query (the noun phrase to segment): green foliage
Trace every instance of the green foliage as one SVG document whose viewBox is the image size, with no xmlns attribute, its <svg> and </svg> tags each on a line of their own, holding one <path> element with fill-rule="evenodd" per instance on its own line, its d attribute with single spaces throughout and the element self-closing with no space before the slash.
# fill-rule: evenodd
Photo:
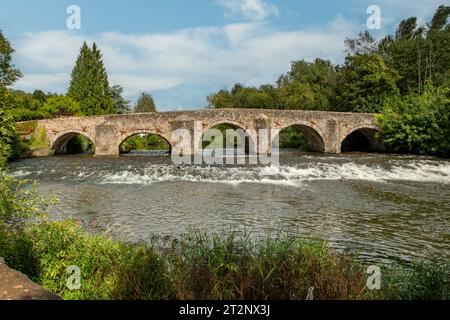
<svg viewBox="0 0 450 320">
<path fill-rule="evenodd" d="M 393 98 L 386 101 L 384 107 L 383 114 L 378 117 L 378 122 L 381 128 L 379 136 L 386 144 L 396 151 L 424 154 L 433 154 L 450 155 L 450 88 L 435 88 L 429 83 L 426 87 L 424 94 L 413 94 L 400 98 Z"/>
<path fill-rule="evenodd" d="M 95 147 L 93 143 L 86 137 L 82 135 L 77 134 L 67 142 L 66 147 L 67 154 L 78 154 L 86 152 L 95 152 Z"/>
<path fill-rule="evenodd" d="M 238 146 L 245 149 L 246 148 L 245 143 L 247 143 L 237 130 L 240 128 L 232 125 L 226 124 L 220 124 L 211 128 L 204 133 L 202 137 L 201 145 L 201 149 L 218 149 L 227 148 L 227 138 L 235 143 L 232 143 L 235 149 Z M 222 139 L 216 139 L 219 137 L 212 136 L 210 140 L 205 138 L 205 136 L 209 130 L 219 130 L 222 136 Z M 228 138 L 227 134 L 233 135 Z"/>
<path fill-rule="evenodd" d="M 54 96 L 47 99 L 42 108 L 43 111 L 48 114 L 54 116 L 78 116 L 82 115 L 81 109 L 79 103 L 76 102 L 71 98 L 67 96 Z"/>
<path fill-rule="evenodd" d="M 303 150 L 307 150 L 307 143 L 303 134 L 297 130 L 293 127 L 289 127 L 289 128 L 284 129 L 280 132 L 279 137 L 279 147 L 281 148 L 298 149 Z"/>
<path fill-rule="evenodd" d="M 437 261 L 425 261 L 414 261 L 408 266 L 395 265 L 389 268 L 382 269 L 383 281 L 382 287 L 380 292 L 375 293 L 374 298 L 384 297 L 384 299 L 401 300 L 446 300 L 450 299 L 450 286 L 449 282 L 450 276 L 450 263 L 441 263 Z"/>
<path fill-rule="evenodd" d="M 26 181 L 16 179 L 7 175 L 3 170 L 0 170 L 0 256 L 4 258 L 7 263 L 31 276 L 36 274 L 33 257 L 30 248 L 30 242 L 27 236 L 25 236 L 25 230 L 29 220 L 43 217 L 47 207 L 52 201 L 39 196 L 36 191 L 36 184 L 30 184 Z"/>
<path fill-rule="evenodd" d="M 0 169 L 4 167 L 7 161 L 18 157 L 21 151 L 21 147 L 19 139 L 14 126 L 14 122 L 12 117 L 8 111 L 0 108 Z"/>
<path fill-rule="evenodd" d="M 156 107 L 153 99 L 150 93 L 142 92 L 139 97 L 136 103 L 134 110 L 135 113 L 156 112 Z"/>
<path fill-rule="evenodd" d="M 113 240 L 106 235 L 91 236 L 84 232 L 74 220 L 65 222 L 44 222 L 35 225 L 27 230 L 27 235 L 33 244 L 32 250 L 37 258 L 36 267 L 39 272 L 35 280 L 45 287 L 67 299 L 158 299 L 169 298 L 170 287 L 163 262 L 154 249 L 143 245 L 128 245 Z M 72 265 L 79 266 L 81 273 L 81 288 L 77 290 L 69 290 L 66 285 L 67 277 L 67 268 Z"/>
<path fill-rule="evenodd" d="M 136 151 L 161 150 L 170 150 L 170 146 L 168 142 L 160 136 L 153 134 L 147 134 L 139 135 L 139 134 L 130 137 L 121 143 L 120 148 L 121 153 L 127 153 L 133 150 Z"/>
<path fill-rule="evenodd" d="M 20 152 L 20 145 L 18 137 L 14 127 L 13 118 L 7 108 L 7 99 L 6 95 L 8 86 L 12 85 L 17 79 L 21 77 L 21 72 L 13 66 L 11 62 L 13 50 L 10 45 L 9 41 L 4 37 L 2 32 L 0 29 L 0 171 L 5 165 L 7 160 L 17 157 Z"/>
<path fill-rule="evenodd" d="M 379 48 L 379 44 L 373 36 L 367 30 L 358 34 L 358 37 L 354 39 L 348 38 L 344 41 L 346 47 L 346 51 L 351 55 L 367 55 L 374 54 L 378 53 Z"/>
<path fill-rule="evenodd" d="M 22 137 L 20 142 L 21 146 L 20 151 L 20 156 L 27 156 L 31 150 L 32 151 L 48 147 L 49 143 L 46 131 L 44 127 L 38 127 L 38 121 L 29 121 L 25 122 L 15 123 L 14 126 L 18 135 Z"/>
<path fill-rule="evenodd" d="M 7 108 L 14 118 L 15 121 L 26 121 L 43 119 L 64 116 L 79 116 L 83 115 L 79 103 L 67 96 L 50 93 L 46 94 L 41 91 L 37 90 L 32 94 L 17 90 L 6 90 L 4 104 L 6 110 Z"/>
<path fill-rule="evenodd" d="M 84 42 L 72 73 L 70 86 L 67 95 L 80 104 L 81 112 L 85 115 L 97 115 L 114 113 L 114 102 L 111 96 L 107 75 L 103 63 L 101 53 L 94 42 L 92 50 Z"/>
<path fill-rule="evenodd" d="M 328 249 L 327 244 L 320 242 L 306 242 L 287 237 L 280 237 L 259 242 L 248 236 L 239 236 L 232 232 L 227 234 L 208 236 L 196 232 L 183 237 L 172 246 L 176 270 L 174 287 L 177 291 L 176 296 L 181 299 L 218 299 L 235 300 L 298 299 L 302 300 L 306 298 L 310 288 L 314 287 L 314 298 L 319 299 L 354 299 L 363 298 L 362 294 L 365 284 L 363 267 L 350 257 L 336 255 Z"/>
<path fill-rule="evenodd" d="M 37 96 L 18 90 L 12 90 L 8 89 L 5 93 L 4 98 L 4 105 L 5 109 L 8 109 L 14 118 L 15 121 L 26 121 L 46 118 L 51 116 L 43 110 L 43 105 L 47 97 Z"/>
<path fill-rule="evenodd" d="M 262 86 L 258 89 L 253 87 L 245 87 L 240 84 L 236 84 L 231 91 L 226 90 L 222 90 L 207 97 L 210 107 L 217 108 L 241 108 L 264 109 L 272 109 L 279 108 L 278 94 L 274 87 L 269 85 Z"/>
<path fill-rule="evenodd" d="M 124 114 L 130 112 L 130 106 L 129 104 L 130 102 L 122 97 L 123 89 L 120 85 L 115 85 L 110 88 L 110 90 L 111 96 L 114 102 L 114 104 L 115 112 L 119 114 Z"/>
<path fill-rule="evenodd" d="M 40 149 L 48 147 L 49 143 L 47 136 L 47 133 L 45 129 L 46 128 L 40 127 L 34 131 L 32 136 L 31 137 L 27 142 L 26 140 L 26 148 L 31 151 Z"/>
<path fill-rule="evenodd" d="M 399 93 L 396 83 L 398 76 L 397 72 L 387 66 L 379 55 L 375 54 L 365 54 L 363 55 L 347 56 L 346 62 L 341 71 L 341 82 L 338 88 L 337 102 L 343 111 L 376 113 L 381 111 L 384 100 L 388 97 L 398 95 Z"/>
<path fill-rule="evenodd" d="M 289 73 L 280 77 L 278 81 L 278 86 L 280 91 L 281 103 L 285 109 L 325 110 L 333 110 L 332 102 L 335 93 L 338 75 L 336 69 L 330 61 L 317 58 L 312 64 L 303 60 L 293 62 Z"/>
<path fill-rule="evenodd" d="M 210 107 L 219 108 L 242 108 L 265 109 L 299 109 L 322 110 L 329 110 L 331 107 L 330 101 L 333 95 L 337 75 L 334 66 L 328 61 L 320 59 L 316 59 L 312 64 L 303 60 L 292 63 L 291 71 L 284 75 L 280 76 L 276 87 L 271 85 L 263 85 L 258 88 L 250 87 L 246 87 L 240 84 L 235 84 L 231 91 L 226 90 L 222 90 L 215 94 L 208 96 L 208 102 Z"/>
<path fill-rule="evenodd" d="M 0 90 L 7 87 L 11 85 L 18 79 L 22 76 L 21 72 L 12 65 L 11 61 L 14 50 L 10 45 L 9 41 L 5 37 L 0 29 Z"/>
<path fill-rule="evenodd" d="M 448 49 L 450 45 L 450 26 L 447 21 L 450 14 L 450 7 L 441 5 L 436 11 L 431 22 L 423 26 L 417 26 L 417 17 L 413 17 L 403 20 L 399 25 L 395 37 L 387 37 L 381 41 L 380 52 L 385 58 L 386 62 L 398 71 L 401 77 L 397 83 L 403 95 L 412 92 L 421 93 L 424 89 L 426 81 L 432 80 L 435 85 L 440 86 L 445 84 L 450 66 L 450 53 Z"/>
</svg>

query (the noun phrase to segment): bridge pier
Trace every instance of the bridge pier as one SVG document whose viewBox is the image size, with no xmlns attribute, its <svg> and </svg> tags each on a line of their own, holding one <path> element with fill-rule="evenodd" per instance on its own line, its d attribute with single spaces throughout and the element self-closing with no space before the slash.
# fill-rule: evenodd
<svg viewBox="0 0 450 320">
<path fill-rule="evenodd" d="M 255 153 L 253 154 L 264 155 L 272 155 L 272 141 L 274 137 L 272 137 L 272 124 L 271 119 L 264 114 L 260 114 L 254 121 L 253 140 L 256 144 L 253 150 Z"/>
<path fill-rule="evenodd" d="M 339 122 L 337 119 L 333 118 L 326 121 L 324 133 L 324 153 L 336 154 L 340 154 L 341 152 L 340 133 L 340 129 Z"/>
<path fill-rule="evenodd" d="M 117 134 L 119 130 L 116 126 L 110 125 L 96 125 L 95 128 L 95 138 L 93 142 L 95 145 L 95 156 L 119 156 L 119 146 L 120 142 L 117 142 Z"/>
</svg>

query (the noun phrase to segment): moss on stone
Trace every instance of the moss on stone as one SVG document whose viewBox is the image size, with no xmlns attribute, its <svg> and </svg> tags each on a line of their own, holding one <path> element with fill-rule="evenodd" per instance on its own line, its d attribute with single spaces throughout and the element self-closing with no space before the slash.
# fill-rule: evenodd
<svg viewBox="0 0 450 320">
<path fill-rule="evenodd" d="M 30 139 L 29 141 L 28 139 L 28 145 L 31 150 L 41 149 L 42 148 L 46 148 L 49 146 L 49 142 L 47 138 L 46 129 L 43 127 L 37 127 L 34 132 Z"/>
<path fill-rule="evenodd" d="M 36 129 L 38 125 L 38 121 L 28 121 L 26 122 L 21 122 L 15 123 L 15 127 L 17 132 L 20 136 L 24 136 L 32 134 Z"/>
</svg>

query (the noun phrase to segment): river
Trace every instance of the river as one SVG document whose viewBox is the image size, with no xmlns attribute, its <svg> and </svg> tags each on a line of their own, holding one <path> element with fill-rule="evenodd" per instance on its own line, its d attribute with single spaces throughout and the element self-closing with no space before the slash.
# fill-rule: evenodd
<svg viewBox="0 0 450 320">
<path fill-rule="evenodd" d="M 174 166 L 169 156 L 159 154 L 122 156 L 117 158 L 97 158 L 89 156 L 62 156 L 21 160 L 10 164 L 11 175 L 37 181 L 42 194 L 53 192 L 60 201 L 49 209 L 52 219 L 74 218 L 89 226 L 111 230 L 115 237 L 128 241 L 145 241 L 153 237 L 172 238 L 193 228 L 210 233 L 219 233 L 225 230 L 247 231 L 258 237 L 275 236 L 279 231 L 307 238 L 327 239 L 334 248 L 355 250 L 366 260 L 380 260 L 426 258 L 450 259 L 450 161 L 438 158 L 360 153 L 338 155 L 325 155 L 285 152 L 280 155 L 280 166 Z"/>
</svg>

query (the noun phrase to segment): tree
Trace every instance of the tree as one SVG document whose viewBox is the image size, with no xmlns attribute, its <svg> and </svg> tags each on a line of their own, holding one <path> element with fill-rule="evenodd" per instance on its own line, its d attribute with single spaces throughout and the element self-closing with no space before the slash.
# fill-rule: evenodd
<svg viewBox="0 0 450 320">
<path fill-rule="evenodd" d="M 351 55 L 371 54 L 378 53 L 379 43 L 368 31 L 358 33 L 358 37 L 355 39 L 348 38 L 344 41 L 347 52 Z"/>
<path fill-rule="evenodd" d="M 134 112 L 138 113 L 151 112 L 156 112 L 156 109 L 154 101 L 150 93 L 142 92 L 139 97 L 134 109 Z"/>
<path fill-rule="evenodd" d="M 7 110 L 0 108 L 0 170 L 5 166 L 7 160 L 14 158 L 14 157 L 18 151 L 17 147 L 18 145 L 18 141 L 17 134 L 14 127 L 14 122 L 12 117 Z"/>
<path fill-rule="evenodd" d="M 76 102 L 71 98 L 67 96 L 54 96 L 47 99 L 43 106 L 43 110 L 50 116 L 78 116 L 82 115 L 81 109 L 79 103 Z"/>
<path fill-rule="evenodd" d="M 18 140 L 16 131 L 15 131 L 13 118 L 9 112 L 10 111 L 5 110 L 6 102 L 5 95 L 7 87 L 13 84 L 17 79 L 21 77 L 21 72 L 12 65 L 11 61 L 14 50 L 10 45 L 9 41 L 4 37 L 0 29 L 0 169 L 4 166 L 7 160 L 13 158 L 18 153 Z"/>
<path fill-rule="evenodd" d="M 14 50 L 10 45 L 9 41 L 5 37 L 0 29 L 0 90 L 4 90 L 7 87 L 11 85 L 18 79 L 22 76 L 21 72 L 16 68 L 12 65 L 11 61 Z"/>
<path fill-rule="evenodd" d="M 47 97 L 45 93 L 43 91 L 39 90 L 35 90 L 32 95 L 33 99 L 34 99 L 40 102 L 40 103 L 44 103 L 46 101 Z"/>
<path fill-rule="evenodd" d="M 364 54 L 366 55 L 347 56 L 345 64 L 340 71 L 340 76 L 341 82 L 338 86 L 338 94 L 336 98 L 338 104 L 339 110 L 343 111 L 360 112 L 380 112 L 384 101 L 388 97 L 394 95 L 398 95 L 399 91 L 396 85 L 398 78 L 398 73 L 393 69 L 388 67 L 379 55 L 375 54 Z"/>
<path fill-rule="evenodd" d="M 336 69 L 330 61 L 318 58 L 313 62 L 308 62 L 304 60 L 296 61 L 292 63 L 290 72 L 280 77 L 278 81 L 278 87 L 280 91 L 280 100 L 279 105 L 286 109 L 324 110 L 331 110 L 333 107 L 331 103 L 335 93 L 337 74 Z"/>
<path fill-rule="evenodd" d="M 450 57 L 450 26 L 447 21 L 450 15 L 450 7 L 441 5 L 436 11 L 431 22 L 423 26 L 417 26 L 417 17 L 411 17 L 402 21 L 399 25 L 396 32 L 395 37 L 388 36 L 380 42 L 380 51 L 386 63 L 398 70 L 400 77 L 398 84 L 402 94 L 407 94 L 411 92 L 416 92 L 421 93 L 426 82 L 431 79 L 436 86 L 444 85 L 448 85 L 449 81 Z"/>
<path fill-rule="evenodd" d="M 233 98 L 231 94 L 225 89 L 223 89 L 218 92 L 213 94 L 211 94 L 207 97 L 208 105 L 209 108 L 234 108 Z"/>
<path fill-rule="evenodd" d="M 423 94 L 413 93 L 403 97 L 395 97 L 386 100 L 383 107 L 383 114 L 376 118 L 381 129 L 379 136 L 383 141 L 395 151 L 425 154 L 431 154 L 450 155 L 450 88 L 436 88 L 429 81 L 425 87 Z"/>
<path fill-rule="evenodd" d="M 130 112 L 130 108 L 129 101 L 124 99 L 122 96 L 123 90 L 122 86 L 118 85 L 113 85 L 110 89 L 111 96 L 114 102 L 114 106 L 116 113 L 120 114 L 124 114 Z"/>
<path fill-rule="evenodd" d="M 114 113 L 114 104 L 111 95 L 106 71 L 104 67 L 101 53 L 94 42 L 91 50 L 85 42 L 81 48 L 80 53 L 77 59 L 76 64 L 72 72 L 71 82 L 68 92 L 68 96 L 72 98 L 80 104 L 81 110 L 84 115 L 93 115 Z"/>
</svg>

